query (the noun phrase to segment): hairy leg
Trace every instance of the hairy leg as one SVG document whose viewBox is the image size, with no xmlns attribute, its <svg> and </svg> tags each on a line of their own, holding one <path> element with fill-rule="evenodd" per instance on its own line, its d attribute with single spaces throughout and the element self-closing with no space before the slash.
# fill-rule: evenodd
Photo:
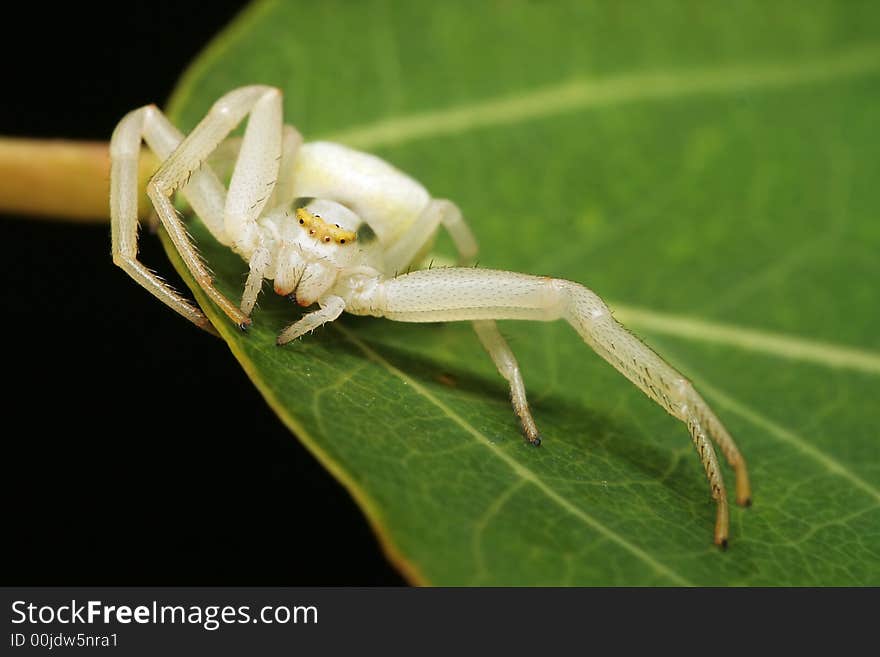
<svg viewBox="0 0 880 657">
<path fill-rule="evenodd" d="M 668 412 L 686 424 L 704 467 L 712 496 L 717 504 L 715 544 L 725 545 L 728 537 L 728 513 L 726 492 L 710 438 L 718 444 L 736 472 L 737 501 L 744 505 L 750 503 L 751 495 L 745 463 L 729 434 L 688 380 L 614 319 L 605 303 L 586 287 L 569 281 L 509 272 L 464 268 L 419 271 L 385 281 L 372 303 L 375 310 L 392 320 L 412 322 L 503 319 L 546 320 L 566 319 L 589 346 Z"/>
<path fill-rule="evenodd" d="M 338 318 L 345 309 L 345 302 L 338 296 L 331 295 L 318 301 L 320 308 L 305 315 L 282 331 L 277 338 L 276 343 L 282 345 L 293 340 L 302 335 Z"/>
<path fill-rule="evenodd" d="M 167 159 L 183 139 L 182 135 L 153 104 L 130 112 L 118 124 L 111 139 L 111 184 L 110 205 L 113 261 L 142 286 L 171 308 L 203 329 L 213 332 L 213 328 L 202 312 L 137 260 L 137 240 L 138 228 L 137 207 L 138 185 L 137 170 L 142 140 L 146 142 L 161 160 Z M 223 241 L 222 209 L 226 192 L 208 166 L 194 174 L 183 192 L 218 240 Z"/>
<path fill-rule="evenodd" d="M 251 114 L 226 198 L 223 213 L 223 228 L 230 247 L 242 254 L 252 254 L 259 247 L 256 221 L 272 192 L 276 180 L 281 152 L 281 95 L 277 89 L 259 86 L 238 88 L 219 99 L 206 116 L 163 163 L 148 185 L 147 191 L 159 216 L 187 267 L 211 299 L 236 323 L 244 329 L 250 322 L 250 318 L 214 287 L 211 275 L 200 259 L 172 205 L 171 199 L 175 191 L 184 185 L 246 115 Z"/>
<path fill-rule="evenodd" d="M 277 181 L 271 198 L 268 207 L 272 208 L 280 206 L 289 207 L 295 199 L 294 173 L 296 156 L 303 142 L 303 138 L 296 128 L 290 125 L 284 125 L 282 135 L 282 149 Z"/>
<path fill-rule="evenodd" d="M 478 250 L 477 243 L 460 210 L 453 202 L 443 199 L 432 201 L 421 214 L 412 227 L 386 254 L 386 270 L 399 271 L 406 267 L 434 235 L 437 228 L 441 225 L 448 231 L 459 254 L 459 264 L 468 265 L 474 262 Z M 508 381 L 513 408 L 520 420 L 524 436 L 533 445 L 540 445 L 541 438 L 528 404 L 525 387 L 517 360 L 508 343 L 501 334 L 495 321 L 491 320 L 473 321 L 473 327 L 481 343 L 494 362 L 500 374 Z"/>
<path fill-rule="evenodd" d="M 476 240 L 457 206 L 450 201 L 443 199 L 435 199 L 422 211 L 413 224 L 385 253 L 385 270 L 391 272 L 404 271 L 434 237 L 437 230 L 441 224 L 448 231 L 458 252 L 460 265 L 468 265 L 473 263 L 478 251 Z"/>
<path fill-rule="evenodd" d="M 286 208 L 290 206 L 294 200 L 293 171 L 297 152 L 302 142 L 302 138 L 299 132 L 291 126 L 285 125 L 283 129 L 282 146 L 277 178 L 272 195 L 266 207 L 271 208 L 282 206 Z M 269 251 L 261 241 L 248 260 L 249 271 L 242 297 L 240 308 L 242 312 L 249 317 L 254 307 L 262 287 L 262 283 L 266 275 L 270 261 Z"/>
</svg>

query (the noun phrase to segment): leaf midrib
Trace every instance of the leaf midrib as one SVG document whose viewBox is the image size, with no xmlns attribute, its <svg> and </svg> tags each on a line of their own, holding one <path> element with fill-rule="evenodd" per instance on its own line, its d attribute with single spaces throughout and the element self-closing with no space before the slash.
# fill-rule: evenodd
<svg viewBox="0 0 880 657">
<path fill-rule="evenodd" d="M 712 322 L 693 316 L 659 312 L 649 308 L 615 303 L 610 303 L 616 317 L 626 324 L 651 332 L 704 342 L 722 344 L 786 359 L 817 364 L 834 368 L 849 369 L 880 375 L 880 354 L 867 349 L 839 345 L 784 333 L 767 331 L 721 322 Z"/>
<path fill-rule="evenodd" d="M 499 98 L 490 99 L 446 108 L 403 115 L 323 135 L 318 138 L 342 143 L 365 150 L 402 144 L 433 137 L 459 134 L 484 127 L 495 127 L 595 107 L 660 99 L 678 98 L 696 95 L 726 94 L 756 89 L 779 89 L 809 83 L 828 82 L 880 72 L 880 44 L 870 43 L 839 51 L 832 56 L 810 59 L 796 63 L 776 62 L 745 66 L 663 70 L 644 73 L 632 73 L 593 79 L 580 78 Z"/>
<path fill-rule="evenodd" d="M 873 497 L 880 504 L 880 490 L 863 479 L 853 472 L 845 465 L 824 452 L 795 432 L 781 425 L 748 406 L 717 387 L 709 383 L 698 375 L 693 375 L 693 369 L 688 369 L 694 380 L 705 393 L 721 405 L 782 442 L 794 447 L 804 454 L 821 464 L 828 472 L 845 479 L 852 485 Z"/>
<path fill-rule="evenodd" d="M 880 489 L 872 485 L 850 470 L 846 465 L 830 456 L 794 431 L 777 423 L 711 383 L 691 366 L 664 345 L 663 351 L 667 358 L 681 369 L 688 372 L 689 376 L 699 389 L 719 404 L 757 427 L 765 430 L 767 434 L 799 451 L 820 464 L 827 472 L 845 479 L 851 484 L 874 498 L 880 504 Z"/>
</svg>

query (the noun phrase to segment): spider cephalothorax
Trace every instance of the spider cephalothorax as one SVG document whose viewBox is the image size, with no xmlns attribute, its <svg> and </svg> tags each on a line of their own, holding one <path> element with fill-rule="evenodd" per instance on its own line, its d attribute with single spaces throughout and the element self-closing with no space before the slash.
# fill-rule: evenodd
<svg viewBox="0 0 880 657">
<path fill-rule="evenodd" d="M 263 233 L 260 243 L 266 251 L 267 265 L 262 268 L 264 277 L 273 280 L 274 291 L 280 295 L 291 296 L 302 306 L 312 305 L 334 283 L 339 272 L 347 267 L 360 255 L 356 246 L 357 235 L 356 229 L 362 222 L 357 215 L 342 204 L 324 199 L 311 201 L 307 206 L 296 208 L 293 212 L 284 207 L 268 214 L 259 222 Z"/>
</svg>

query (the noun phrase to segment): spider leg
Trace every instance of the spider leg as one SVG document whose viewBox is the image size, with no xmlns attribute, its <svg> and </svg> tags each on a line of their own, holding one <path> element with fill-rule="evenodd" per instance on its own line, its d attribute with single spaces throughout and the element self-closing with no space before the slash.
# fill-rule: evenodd
<svg viewBox="0 0 880 657">
<path fill-rule="evenodd" d="M 412 228 L 399 239 L 386 253 L 386 270 L 399 271 L 412 261 L 427 242 L 432 238 L 437 227 L 441 225 L 448 231 L 459 254 L 459 265 L 470 265 L 475 261 L 478 249 L 477 243 L 459 208 L 449 200 L 438 199 L 432 201 L 415 222 Z M 473 327 L 481 343 L 493 361 L 500 374 L 508 381 L 513 408 L 520 420 L 524 436 L 533 445 L 540 445 L 541 438 L 528 404 L 525 387 L 517 360 L 494 320 L 473 321 Z"/>
<path fill-rule="evenodd" d="M 214 286 L 212 276 L 198 255 L 174 209 L 171 198 L 205 162 L 208 157 L 246 115 L 251 114 L 223 207 L 223 230 L 230 246 L 239 253 L 252 254 L 258 247 L 259 238 L 256 221 L 273 191 L 281 155 L 281 94 L 277 89 L 263 86 L 250 86 L 237 89 L 221 97 L 197 126 L 164 161 L 148 185 L 147 192 L 161 220 L 185 264 L 204 291 L 236 324 L 243 328 L 250 324 L 250 318 Z"/>
<path fill-rule="evenodd" d="M 290 125 L 284 125 L 282 129 L 282 149 L 278 175 L 272 197 L 269 202 L 269 208 L 281 206 L 289 207 L 295 199 L 294 168 L 297 153 L 303 142 L 303 137 L 296 128 Z"/>
<path fill-rule="evenodd" d="M 294 200 L 295 194 L 293 170 L 297 151 L 302 143 L 302 136 L 293 126 L 285 125 L 283 128 L 282 145 L 277 177 L 271 197 L 266 206 L 270 208 L 282 207 L 289 208 Z M 242 297 L 240 311 L 249 317 L 254 307 L 270 264 L 270 252 L 261 239 L 258 246 L 249 259 L 249 271 Z M 238 156 L 239 148 L 233 155 Z"/>
<path fill-rule="evenodd" d="M 271 262 L 271 256 L 268 248 L 261 242 L 248 261 L 249 270 L 242 296 L 240 307 L 241 312 L 246 316 L 249 317 L 255 305 Z"/>
<path fill-rule="evenodd" d="M 411 227 L 386 250 L 384 257 L 386 272 L 404 271 L 433 239 L 440 224 L 448 231 L 458 252 L 460 265 L 470 265 L 476 257 L 478 249 L 476 240 L 457 206 L 449 200 L 441 199 L 433 199 L 419 215 Z"/>
<path fill-rule="evenodd" d="M 605 303 L 593 292 L 581 285 L 565 280 L 508 272 L 468 268 L 450 268 L 420 271 L 384 281 L 370 302 L 373 313 L 398 321 L 425 322 L 468 320 L 513 319 L 546 321 L 565 319 L 588 345 L 669 413 L 686 424 L 701 459 L 717 510 L 714 538 L 717 545 L 725 546 L 728 538 L 728 508 L 726 491 L 711 439 L 717 443 L 735 470 L 737 479 L 737 502 L 748 505 L 751 495 L 745 463 L 728 432 L 688 380 L 614 319 Z"/>
<path fill-rule="evenodd" d="M 271 197 L 265 207 L 272 209 L 281 206 L 289 206 L 295 198 L 294 173 L 295 156 L 303 142 L 303 137 L 293 125 L 285 124 L 282 128 L 282 151 L 277 180 Z M 233 172 L 240 153 L 243 141 L 241 137 L 230 137 L 223 141 L 207 158 L 207 162 L 221 180 L 230 178 Z"/>
<path fill-rule="evenodd" d="M 137 242 L 138 228 L 137 207 L 138 183 L 137 172 L 142 140 L 164 161 L 184 139 L 182 135 L 153 104 L 130 112 L 118 123 L 111 140 L 111 189 L 110 202 L 113 261 L 142 286 L 177 312 L 205 330 L 214 333 L 213 327 L 202 312 L 146 267 L 137 258 Z M 194 173 L 184 191 L 193 208 L 200 214 L 211 232 L 221 241 L 225 238 L 222 228 L 222 210 L 225 191 L 208 166 Z"/>
<path fill-rule="evenodd" d="M 345 309 L 345 303 L 342 298 L 334 295 L 329 295 L 318 300 L 320 308 L 303 316 L 299 320 L 285 328 L 278 336 L 276 342 L 279 346 L 291 341 L 302 335 L 338 318 Z"/>
<path fill-rule="evenodd" d="M 489 354 L 500 373 L 508 382 L 510 388 L 511 402 L 517 416 L 519 417 L 524 436 L 532 445 L 540 446 L 542 439 L 531 413 L 526 396 L 525 387 L 518 363 L 510 347 L 500 332 L 494 320 L 479 320 L 471 323 L 483 347 Z"/>
</svg>

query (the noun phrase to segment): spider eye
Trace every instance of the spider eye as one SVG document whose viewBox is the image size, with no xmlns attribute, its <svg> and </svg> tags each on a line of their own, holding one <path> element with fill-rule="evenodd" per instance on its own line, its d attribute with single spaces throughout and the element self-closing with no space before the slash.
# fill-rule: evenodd
<svg viewBox="0 0 880 657">
<path fill-rule="evenodd" d="M 300 225 L 304 225 L 304 221 L 303 219 L 299 219 L 299 223 Z"/>
<path fill-rule="evenodd" d="M 325 236 L 324 238 L 324 242 L 327 243 L 329 243 L 331 239 L 330 236 Z"/>
<path fill-rule="evenodd" d="M 342 239 L 338 242 L 341 244 L 345 244 L 346 242 L 346 240 L 344 239 Z"/>
</svg>

